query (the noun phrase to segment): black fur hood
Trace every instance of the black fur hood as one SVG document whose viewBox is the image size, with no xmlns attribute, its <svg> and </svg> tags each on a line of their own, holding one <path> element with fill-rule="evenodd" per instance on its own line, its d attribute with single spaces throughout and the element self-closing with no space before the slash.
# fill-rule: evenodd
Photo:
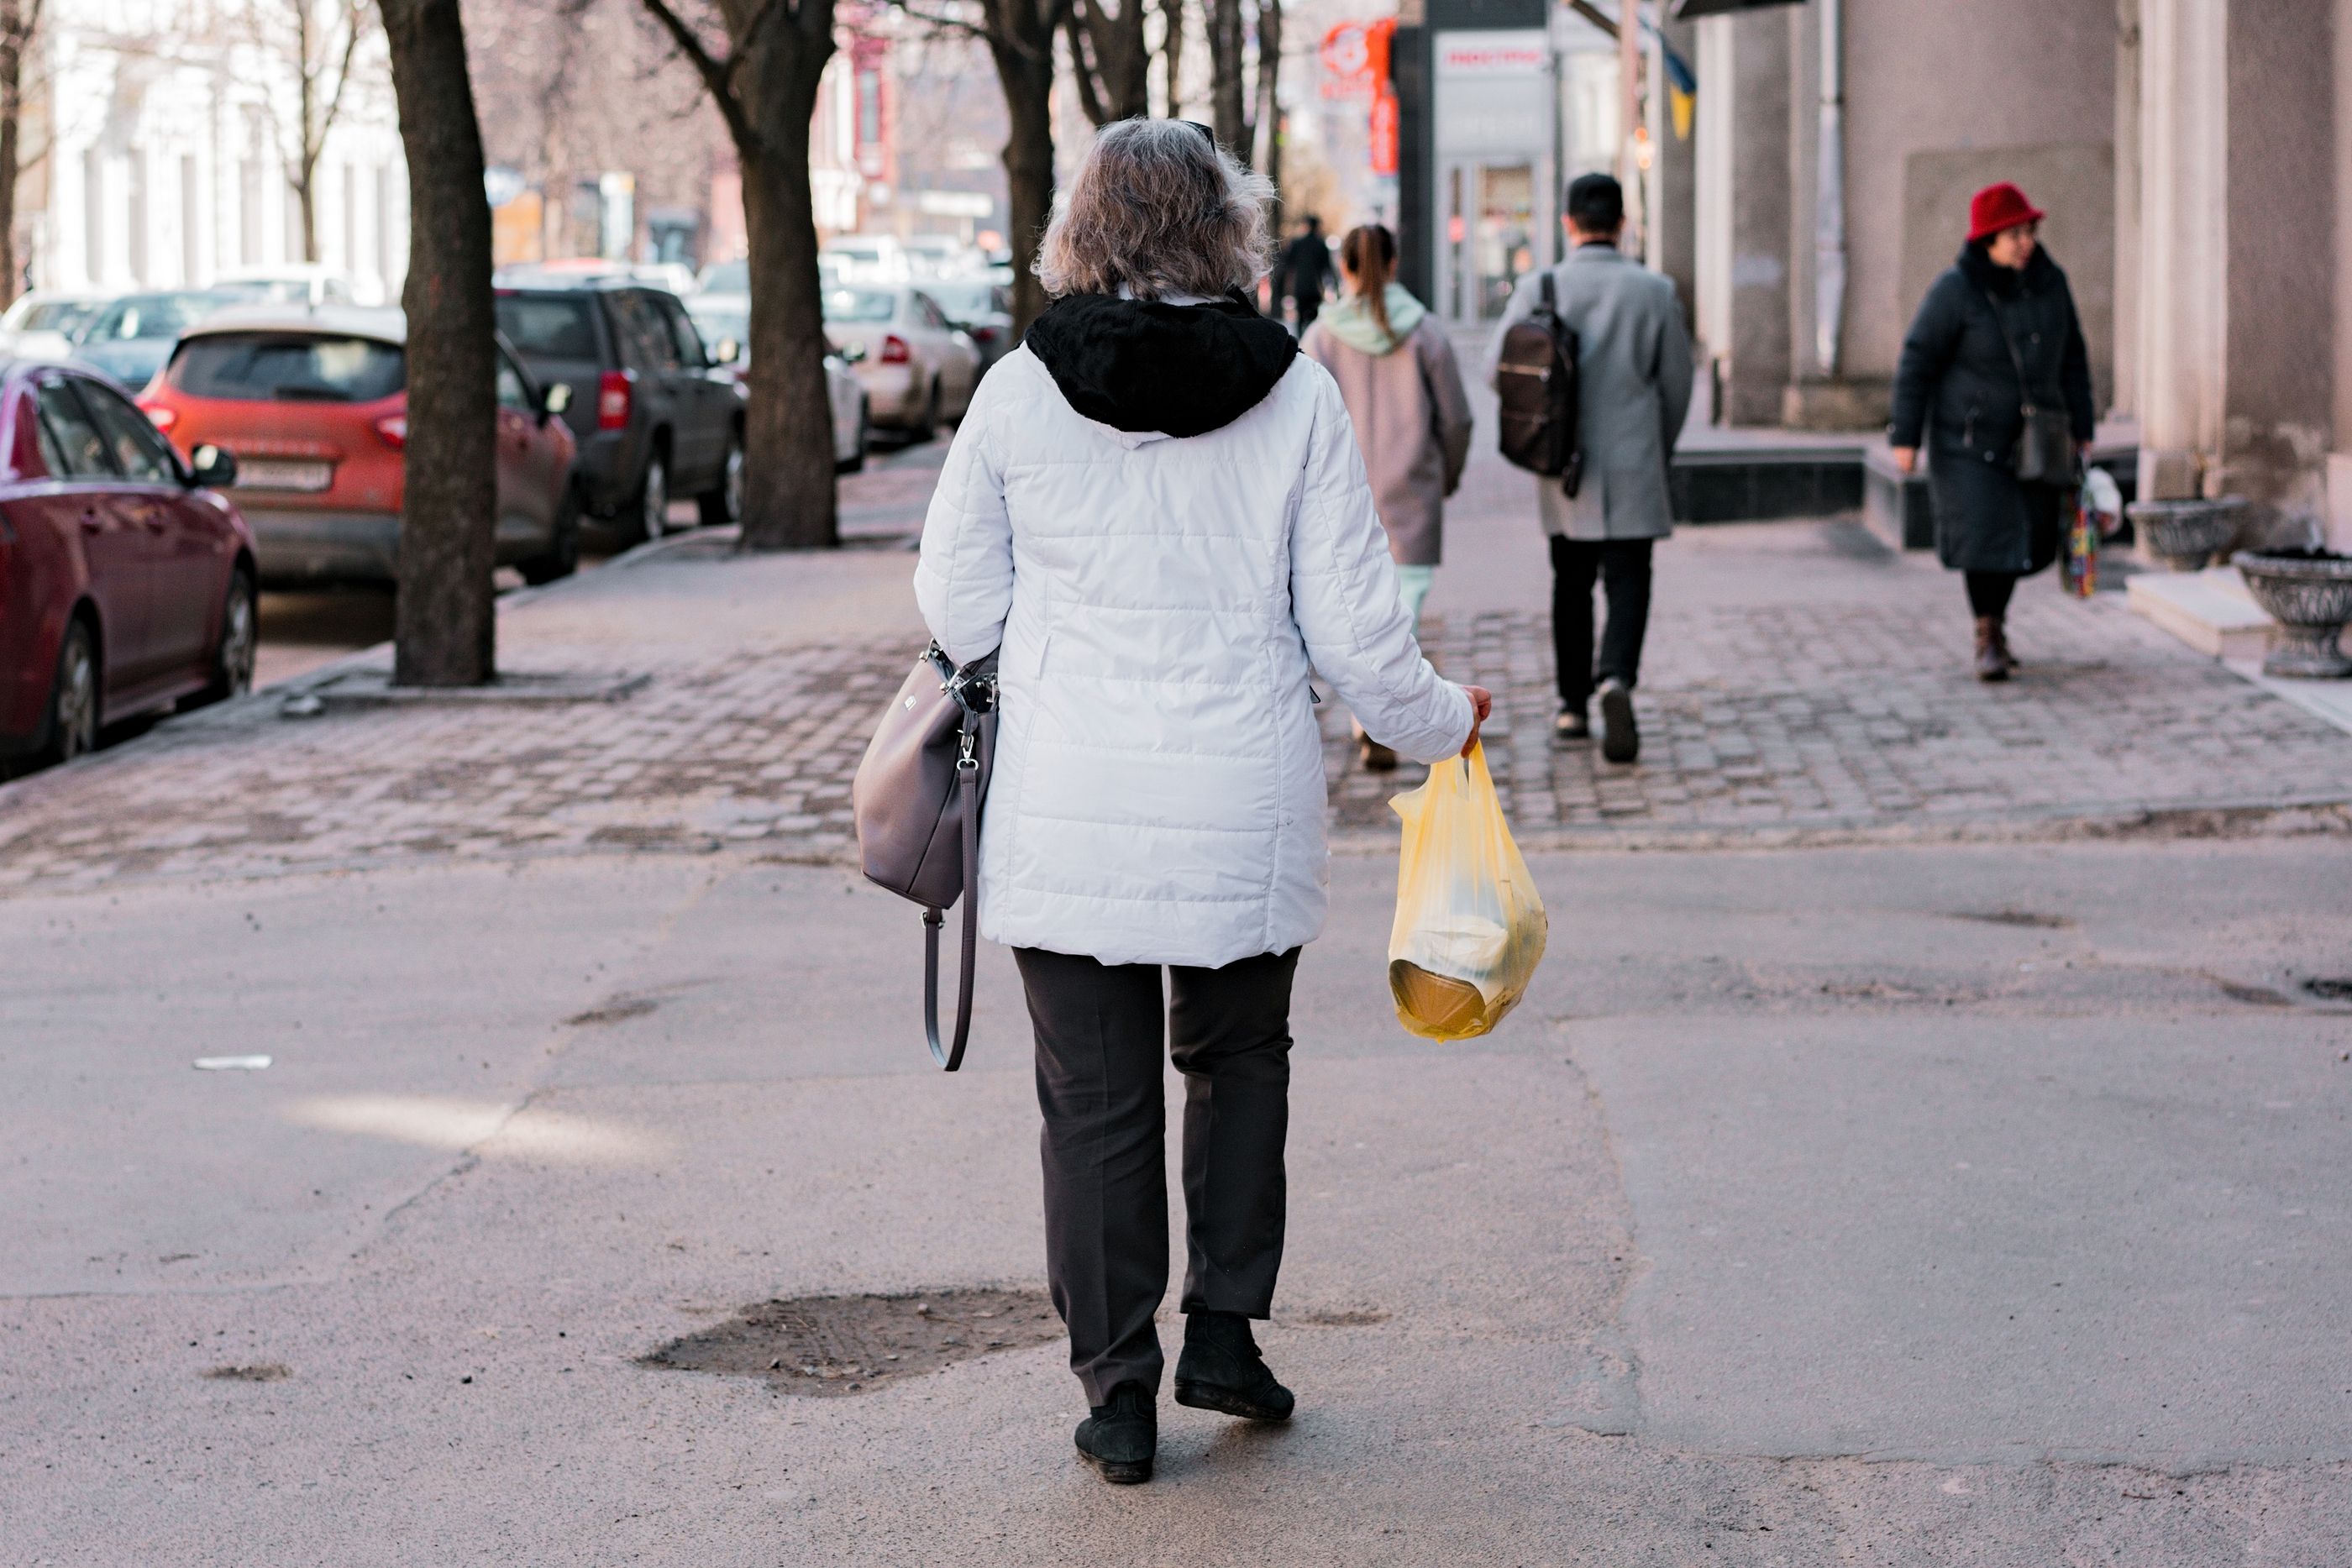
<svg viewBox="0 0 2352 1568">
<path fill-rule="evenodd" d="M 1299 348 L 1286 327 L 1262 315 L 1240 296 L 1193 306 L 1142 301 L 1101 295 L 1071 295 L 1055 301 L 1031 325 L 1024 342 L 1048 371 L 1072 408 L 1084 417 L 1125 432 L 1191 437 L 1223 427 L 1260 402 L 1286 373 Z"/>
</svg>

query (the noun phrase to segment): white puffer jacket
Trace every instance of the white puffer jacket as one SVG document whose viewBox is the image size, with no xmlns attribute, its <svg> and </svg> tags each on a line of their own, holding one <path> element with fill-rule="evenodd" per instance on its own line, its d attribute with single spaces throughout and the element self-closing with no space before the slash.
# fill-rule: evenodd
<svg viewBox="0 0 2352 1568">
<path fill-rule="evenodd" d="M 926 522 L 915 586 L 924 618 L 949 656 L 962 664 L 1001 646 L 1001 727 L 982 843 L 981 928 L 992 941 L 1116 962 L 1211 967 L 1299 946 L 1319 934 L 1327 907 L 1326 792 L 1309 667 L 1336 688 L 1370 735 L 1418 761 L 1456 753 L 1472 727 L 1469 698 L 1426 664 L 1410 626 L 1345 406 L 1330 376 L 1302 354 L 1258 403 L 1223 427 L 1184 439 L 1118 430 L 1075 413 L 1045 364 L 1024 345 L 984 379 L 951 447 Z"/>
</svg>

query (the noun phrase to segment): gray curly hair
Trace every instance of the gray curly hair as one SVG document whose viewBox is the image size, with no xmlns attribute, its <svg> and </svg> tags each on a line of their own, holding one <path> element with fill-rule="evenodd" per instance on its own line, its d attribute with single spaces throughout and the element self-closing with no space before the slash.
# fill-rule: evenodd
<svg viewBox="0 0 2352 1568">
<path fill-rule="evenodd" d="M 1139 299 L 1156 299 L 1171 295 L 1215 297 L 1253 287 L 1267 272 L 1269 180 L 1238 164 L 1199 126 L 1181 120 L 1135 119 L 1104 126 L 1072 183 L 1058 194 L 1035 268 L 1048 294 L 1117 293 L 1123 286 Z"/>
</svg>

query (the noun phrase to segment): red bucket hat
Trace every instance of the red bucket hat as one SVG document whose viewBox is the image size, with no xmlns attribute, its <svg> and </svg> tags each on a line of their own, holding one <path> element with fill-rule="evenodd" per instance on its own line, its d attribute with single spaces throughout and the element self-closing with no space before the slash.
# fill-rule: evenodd
<svg viewBox="0 0 2352 1568">
<path fill-rule="evenodd" d="M 2002 181 L 1978 191 L 1969 201 L 1969 242 L 1980 240 L 2019 225 L 2040 222 L 2046 214 L 2033 206 L 2017 184 Z"/>
</svg>

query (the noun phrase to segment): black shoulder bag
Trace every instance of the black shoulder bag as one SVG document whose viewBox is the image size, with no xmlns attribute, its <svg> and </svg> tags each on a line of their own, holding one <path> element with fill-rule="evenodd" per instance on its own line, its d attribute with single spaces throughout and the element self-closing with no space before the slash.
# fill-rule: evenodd
<svg viewBox="0 0 2352 1568">
<path fill-rule="evenodd" d="M 2010 333 L 1997 298 L 1988 290 L 1984 296 L 2020 382 L 2022 424 L 2009 464 L 2020 482 L 2071 486 L 2078 481 L 2078 455 L 2070 416 L 2063 407 L 2044 407 L 2036 402 L 2022 357 Z"/>
</svg>

